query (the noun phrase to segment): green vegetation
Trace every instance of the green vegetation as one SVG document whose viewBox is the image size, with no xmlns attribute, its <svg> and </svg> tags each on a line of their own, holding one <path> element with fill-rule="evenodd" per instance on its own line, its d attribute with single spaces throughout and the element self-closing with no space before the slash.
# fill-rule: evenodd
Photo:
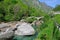
<svg viewBox="0 0 60 40">
<path fill-rule="evenodd" d="M 54 14 L 54 19 L 59 25 L 60 23 L 60 14 L 56 14 L 55 16 Z"/>
<path fill-rule="evenodd" d="M 57 23 L 60 24 L 60 15 L 58 14 L 57 15 L 54 15 L 53 19 L 51 18 L 52 14 L 49 15 L 49 14 L 37 7 L 36 9 L 34 6 L 31 5 L 31 6 L 27 5 L 28 4 L 28 0 L 26 0 L 27 4 L 26 4 L 23 2 L 24 0 L 0 0 L 0 22 L 4 21 L 3 22 L 18 21 L 24 18 L 26 20 L 26 22 L 31 23 L 35 20 L 37 19 L 35 17 L 41 17 L 41 16 L 44 16 L 44 18 L 42 19 L 44 23 L 42 23 L 39 27 L 36 27 L 35 24 L 34 27 L 36 27 L 35 31 L 36 29 L 37 35 L 31 36 L 31 37 L 29 36 L 25 38 L 23 37 L 24 39 L 23 40 L 25 39 L 25 40 L 60 40 L 60 32 L 57 27 L 56 29 L 55 20 Z M 60 11 L 60 5 L 57 6 L 57 7 L 55 7 L 53 10 L 55 11 Z M 18 36 L 16 40 L 20 40 L 20 38 L 23 38 Z M 28 17 L 32 17 L 32 18 L 28 18 Z M 53 19 L 55 19 L 53 20 Z M 38 8 L 38 9 L 37 8 Z M 33 16 L 33 17 L 32 16 Z M 18 37 L 19 37 L 19 38 Z"/>
<path fill-rule="evenodd" d="M 45 21 L 44 24 L 43 23 L 40 27 L 40 32 L 38 34 L 36 39 L 34 40 L 60 40 L 60 33 L 59 35 L 60 32 L 56 26 L 55 21 L 53 19 L 49 18 L 49 20 Z M 57 21 L 58 21 L 58 20 L 57 19 Z"/>
<path fill-rule="evenodd" d="M 38 19 L 34 17 L 30 17 L 32 18 L 28 18 L 24 19 L 27 21 L 25 22 L 31 23 L 36 20 Z"/>
<path fill-rule="evenodd" d="M 60 5 L 58 5 L 52 10 L 56 11 L 60 11 Z"/>
<path fill-rule="evenodd" d="M 42 39 L 46 40 L 44 39 L 48 40 L 52 40 L 53 28 L 54 28 L 53 23 L 53 21 L 51 20 L 47 20 L 49 21 L 45 23 L 47 24 L 44 25 L 46 25 L 44 29 L 40 31 L 40 33 L 38 35 L 36 40 L 44 40 Z M 45 36 L 44 37 L 44 35 L 45 35 Z"/>
<path fill-rule="evenodd" d="M 33 7 L 30 7 L 26 4 L 23 3 L 22 0 L 2 0 L 4 1 L 0 2 L 0 13 L 1 17 L 0 15 L 0 21 L 2 21 L 2 20 L 7 22 L 10 21 L 17 21 L 23 18 L 24 17 L 25 18 L 31 16 L 41 16 L 45 14 L 45 13 L 40 10 L 36 10 L 38 9 L 32 6 Z M 42 13 L 42 14 L 41 15 L 41 13 Z"/>
</svg>

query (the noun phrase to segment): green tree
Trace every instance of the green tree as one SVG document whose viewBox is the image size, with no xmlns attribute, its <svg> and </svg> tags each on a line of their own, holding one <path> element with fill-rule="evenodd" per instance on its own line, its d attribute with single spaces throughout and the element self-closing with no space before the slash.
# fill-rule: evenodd
<svg viewBox="0 0 60 40">
<path fill-rule="evenodd" d="M 60 11 L 60 5 L 58 5 L 52 10 L 56 11 Z"/>
</svg>

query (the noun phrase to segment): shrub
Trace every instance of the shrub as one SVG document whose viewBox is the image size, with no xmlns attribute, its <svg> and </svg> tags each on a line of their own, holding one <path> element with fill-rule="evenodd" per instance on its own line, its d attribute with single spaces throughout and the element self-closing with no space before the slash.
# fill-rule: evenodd
<svg viewBox="0 0 60 40">
<path fill-rule="evenodd" d="M 37 19 L 33 17 L 30 18 L 26 18 L 26 21 L 29 23 L 31 23 L 35 20 Z"/>
<path fill-rule="evenodd" d="M 52 10 L 56 11 L 60 11 L 60 5 L 58 5 Z"/>
</svg>

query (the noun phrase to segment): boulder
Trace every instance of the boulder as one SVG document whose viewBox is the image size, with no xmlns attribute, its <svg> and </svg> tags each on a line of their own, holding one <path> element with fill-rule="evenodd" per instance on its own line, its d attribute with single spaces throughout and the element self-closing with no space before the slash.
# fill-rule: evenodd
<svg viewBox="0 0 60 40">
<path fill-rule="evenodd" d="M 9 38 L 13 36 L 14 32 L 11 30 L 9 29 L 11 28 L 7 28 L 4 32 L 0 32 L 0 39 L 3 38 Z"/>
<path fill-rule="evenodd" d="M 19 26 L 18 27 L 16 31 L 15 30 L 15 35 L 34 35 L 35 34 L 35 30 L 34 29 L 31 25 L 32 24 L 24 23 L 26 22 L 23 23 Z"/>
<path fill-rule="evenodd" d="M 0 26 L 0 30 L 2 28 L 9 27 L 9 24 L 7 23 L 1 23 Z"/>
</svg>

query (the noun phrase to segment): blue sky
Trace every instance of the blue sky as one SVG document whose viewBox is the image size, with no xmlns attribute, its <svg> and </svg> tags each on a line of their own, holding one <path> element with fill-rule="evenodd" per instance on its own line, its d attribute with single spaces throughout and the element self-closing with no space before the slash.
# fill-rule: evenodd
<svg viewBox="0 0 60 40">
<path fill-rule="evenodd" d="M 44 2 L 48 5 L 52 7 L 55 7 L 58 3 L 60 6 L 60 0 L 39 0 L 40 2 Z"/>
</svg>

